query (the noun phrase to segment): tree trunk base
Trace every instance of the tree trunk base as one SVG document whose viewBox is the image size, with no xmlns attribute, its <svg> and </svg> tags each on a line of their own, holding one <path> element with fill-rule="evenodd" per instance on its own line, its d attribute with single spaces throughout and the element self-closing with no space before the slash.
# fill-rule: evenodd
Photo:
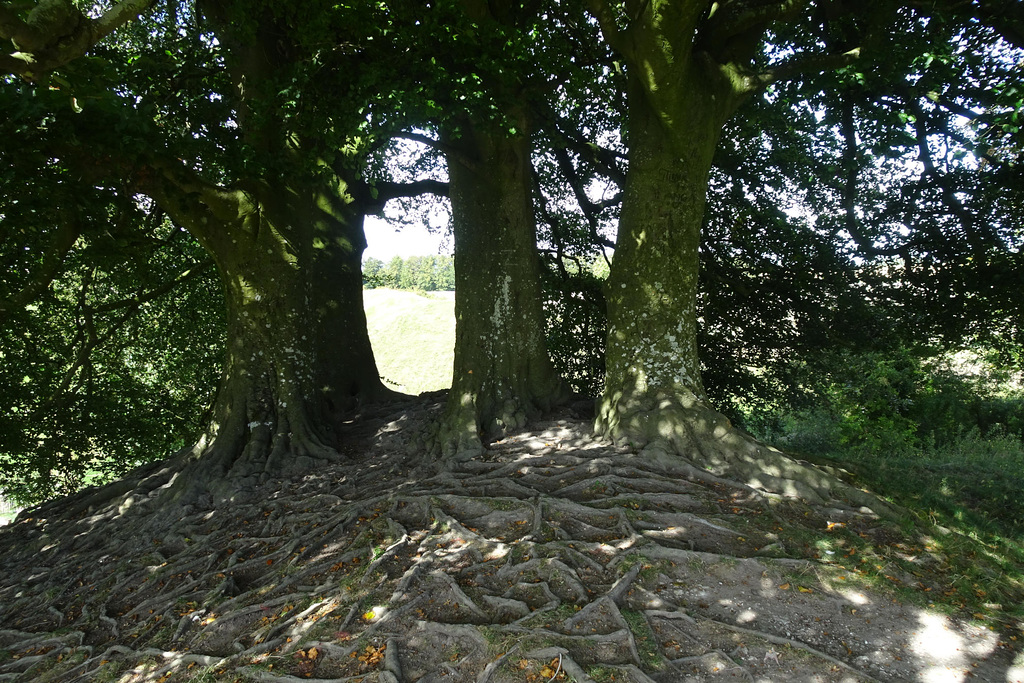
<svg viewBox="0 0 1024 683">
<path fill-rule="evenodd" d="M 1002 606 L 964 605 L 965 595 L 948 590 L 950 571 L 1005 572 L 1012 557 L 965 536 L 955 543 L 937 543 L 926 553 L 900 551 L 939 533 L 922 513 L 917 526 L 904 527 L 855 510 L 816 509 L 793 499 L 767 500 L 749 488 L 711 475 L 679 476 L 593 435 L 586 420 L 568 410 L 490 448 L 485 459 L 424 475 L 420 438 L 440 408 L 432 397 L 350 427 L 342 452 L 361 455 L 295 478 L 268 482 L 244 501 L 222 500 L 212 509 L 141 505 L 70 520 L 55 502 L 51 519 L 28 516 L 0 532 L 0 681 L 159 680 L 378 681 L 456 680 L 486 683 L 562 680 L 561 670 L 578 681 L 780 680 L 867 681 L 921 680 L 938 668 L 982 680 L 1017 680 L 1020 633 Z M 937 650 L 922 623 L 956 639 L 959 649 Z M 1021 590 L 1003 580 L 1003 605 L 1021 604 Z M 997 632 L 977 626 L 978 610 Z M 942 608 L 921 605 L 922 590 Z M 844 550 L 818 557 L 821 547 Z M 685 459 L 671 455 L 676 473 Z"/>
<path fill-rule="evenodd" d="M 634 402 L 629 406 L 604 404 L 597 419 L 596 430 L 621 445 L 627 445 L 666 473 L 694 476 L 695 468 L 706 475 L 743 484 L 762 493 L 800 499 L 815 505 L 843 505 L 869 509 L 876 514 L 891 519 L 902 517 L 899 512 L 876 497 L 846 484 L 835 477 L 806 462 L 799 461 L 776 448 L 762 443 L 733 426 L 725 416 L 709 408 L 694 396 L 684 397 L 661 397 L 645 403 Z"/>
<path fill-rule="evenodd" d="M 529 417 L 537 415 L 541 412 L 531 406 L 525 406 L 521 402 L 509 399 L 485 413 L 481 408 L 479 400 L 465 394 L 461 399 L 450 397 L 435 433 L 429 452 L 446 460 L 465 462 L 481 455 L 485 449 L 485 444 L 525 427 Z"/>
<path fill-rule="evenodd" d="M 542 396 L 529 400 L 516 397 L 524 395 L 526 391 L 514 391 L 511 387 L 498 393 L 497 397 L 479 397 L 467 392 L 450 394 L 443 413 L 428 446 L 428 453 L 448 461 L 464 462 L 479 456 L 486 450 L 486 445 L 525 428 L 529 422 L 539 418 L 559 406 L 565 405 L 573 396 L 561 382 L 554 382 Z"/>
</svg>

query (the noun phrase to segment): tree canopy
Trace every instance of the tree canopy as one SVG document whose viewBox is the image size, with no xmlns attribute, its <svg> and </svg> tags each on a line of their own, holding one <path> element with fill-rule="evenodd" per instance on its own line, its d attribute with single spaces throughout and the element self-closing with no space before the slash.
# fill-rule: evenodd
<svg viewBox="0 0 1024 683">
<path fill-rule="evenodd" d="M 564 382 L 599 395 L 596 428 L 657 460 L 679 457 L 771 490 L 821 497 L 856 494 L 822 484 L 736 429 L 711 404 L 732 391 L 786 391 L 814 348 L 877 343 L 890 334 L 921 341 L 973 339 L 1020 354 L 1021 134 L 1024 19 L 1015 2 L 890 1 L 873 3 L 658 0 L 566 0 L 307 3 L 124 0 L 109 7 L 65 0 L 1 4 L 0 214 L 5 272 L 0 299 L 5 335 L 4 485 L 30 498 L 75 488 L 90 468 L 117 472 L 158 457 L 156 433 L 181 450 L 146 486 L 169 486 L 172 498 L 189 501 L 243 492 L 257 481 L 338 458 L 348 423 L 363 406 L 396 398 L 378 378 L 362 310 L 363 218 L 392 201 L 428 193 L 452 197 L 458 325 L 455 384 L 432 445 L 435 454 L 462 457 L 570 396 Z M 604 352 L 583 364 L 569 342 L 604 334 Z M 135 440 L 116 419 L 128 406 L 151 421 Z M 421 146 L 415 161 L 390 153 L 401 140 Z M 211 397 L 208 368 L 221 360 L 220 386 Z M 606 282 L 592 275 L 595 262 L 609 268 Z M 565 341 L 551 354 L 544 331 Z"/>
</svg>

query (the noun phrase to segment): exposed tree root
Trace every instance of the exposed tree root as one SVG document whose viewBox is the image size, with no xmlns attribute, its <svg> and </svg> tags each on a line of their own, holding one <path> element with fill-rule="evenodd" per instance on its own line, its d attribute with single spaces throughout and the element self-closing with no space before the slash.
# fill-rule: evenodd
<svg viewBox="0 0 1024 683">
<path fill-rule="evenodd" d="M 759 442 L 731 425 L 726 417 L 707 407 L 695 397 L 673 397 L 654 400 L 648 405 L 606 407 L 599 424 L 618 443 L 627 444 L 649 462 L 667 473 L 704 478 L 719 482 L 740 483 L 759 491 L 803 500 L 820 505 L 827 504 L 865 508 L 871 513 L 897 520 L 902 513 L 878 498 L 846 484 L 822 470 L 788 456 L 777 449 Z"/>
<path fill-rule="evenodd" d="M 877 679 L 851 666 L 845 662 L 813 648 L 805 643 L 788 638 L 743 628 L 735 625 L 722 622 L 718 622 L 719 626 L 735 632 L 765 640 L 765 641 L 787 647 L 801 650 L 832 663 L 841 668 L 850 671 L 865 680 L 878 683 Z"/>
<path fill-rule="evenodd" d="M 294 478 L 257 484 L 245 499 L 163 509 L 151 495 L 173 477 L 166 468 L 137 474 L 138 490 L 114 487 L 103 508 L 91 494 L 40 508 L 0 533 L 0 681 L 380 681 L 410 683 L 446 680 L 482 683 L 568 681 L 659 683 L 682 680 L 894 681 L 916 678 L 927 657 L 910 649 L 920 613 L 855 584 L 841 591 L 837 571 L 803 550 L 791 562 L 782 553 L 810 547 L 809 536 L 828 538 L 827 522 L 840 519 L 852 529 L 869 529 L 884 522 L 857 508 L 784 501 L 723 475 L 674 466 L 593 437 L 585 423 L 566 419 L 501 439 L 472 461 L 424 471 L 420 453 L 429 410 L 412 417 L 393 416 L 362 436 L 363 460 L 350 459 Z M 999 650 L 967 663 L 976 674 L 1008 675 L 1012 653 Z M 964 643 L 982 643 L 988 635 L 962 627 Z"/>
</svg>

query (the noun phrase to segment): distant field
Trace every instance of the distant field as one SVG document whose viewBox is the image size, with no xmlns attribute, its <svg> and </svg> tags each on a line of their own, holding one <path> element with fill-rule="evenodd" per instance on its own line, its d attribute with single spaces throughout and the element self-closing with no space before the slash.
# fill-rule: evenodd
<svg viewBox="0 0 1024 683">
<path fill-rule="evenodd" d="M 380 289 L 364 289 L 364 300 L 369 334 L 379 371 L 389 386 L 405 393 L 414 394 L 441 389 L 450 388 L 454 355 L 455 325 L 453 292 L 434 292 L 420 293 L 400 290 Z"/>
</svg>

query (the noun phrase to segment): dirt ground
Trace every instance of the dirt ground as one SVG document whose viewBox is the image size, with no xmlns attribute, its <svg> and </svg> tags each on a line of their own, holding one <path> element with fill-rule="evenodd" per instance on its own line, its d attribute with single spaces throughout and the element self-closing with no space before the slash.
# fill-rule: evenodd
<svg viewBox="0 0 1024 683">
<path fill-rule="evenodd" d="M 482 457 L 462 464 L 424 461 L 422 443 L 441 403 L 429 397 L 392 412 L 367 416 L 353 429 L 346 461 L 296 479 L 254 485 L 227 502 L 186 507 L 169 516 L 158 491 L 125 493 L 115 503 L 62 520 L 60 505 L 25 514 L 0 531 L 0 681 L 379 681 L 383 683 L 611 681 L 641 683 L 744 681 L 856 682 L 861 681 L 990 681 L 1024 683 L 1021 625 L 993 625 L 931 600 L 948 586 L 941 556 L 928 550 L 927 534 L 908 531 L 865 506 L 814 507 L 690 469 L 687 476 L 672 474 L 630 450 L 593 437 L 588 420 L 569 411 L 491 446 Z M 899 548 L 922 546 L 890 567 L 856 560 L 860 538 Z"/>
</svg>

